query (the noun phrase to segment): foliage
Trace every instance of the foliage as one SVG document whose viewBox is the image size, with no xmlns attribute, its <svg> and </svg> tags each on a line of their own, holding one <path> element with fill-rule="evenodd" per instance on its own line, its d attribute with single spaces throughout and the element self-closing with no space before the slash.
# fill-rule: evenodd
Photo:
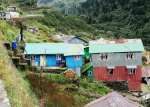
<svg viewBox="0 0 150 107">
<path fill-rule="evenodd" d="M 144 44 L 149 44 L 150 42 L 150 28 L 148 27 L 150 24 L 149 19 L 150 15 L 149 11 L 150 11 L 149 5 L 150 7 L 150 1 L 146 0 L 87 0 L 87 1 L 81 4 L 81 8 L 78 9 L 79 13 L 80 13 L 80 17 L 84 19 L 88 24 L 92 24 L 95 27 L 100 30 L 104 30 L 106 32 L 110 31 L 113 33 L 113 37 L 120 38 L 142 38 Z"/>
<path fill-rule="evenodd" d="M 106 84 L 99 82 L 95 82 L 91 83 L 86 79 L 80 80 L 81 81 L 81 85 L 80 83 L 81 88 L 88 92 L 93 92 L 97 94 L 104 95 L 110 92 L 110 89 L 109 88 L 104 85 Z"/>
<path fill-rule="evenodd" d="M 58 33 L 61 29 L 62 33 L 67 34 L 73 34 L 74 36 L 75 32 L 84 32 L 91 33 L 96 32 L 95 29 L 88 25 L 82 20 L 81 20 L 76 17 L 69 15 L 64 15 L 58 11 L 54 10 L 50 9 L 52 10 L 44 10 L 43 13 L 45 16 L 45 17 L 38 20 L 38 22 L 40 22 L 45 25 L 46 25 L 51 28 L 55 28 L 55 29 Z"/>
<path fill-rule="evenodd" d="M 144 64 L 145 65 L 147 61 L 147 58 L 144 56 L 142 56 L 142 64 Z"/>
<path fill-rule="evenodd" d="M 40 75 L 36 74 L 35 75 L 30 73 L 31 74 L 28 74 L 26 78 L 28 78 L 30 85 L 31 83 L 31 88 L 35 93 L 39 100 L 40 100 L 39 103 L 40 106 L 51 107 L 70 107 L 70 104 L 73 107 L 77 104 L 76 103 L 74 96 L 66 91 L 61 91 L 61 86 L 48 79 L 44 77 L 40 77 Z"/>
<path fill-rule="evenodd" d="M 0 43 L 1 48 L 0 49 L 0 77 L 2 80 L 4 85 L 7 92 L 8 97 L 11 105 L 11 107 L 33 107 L 37 105 L 36 101 L 37 100 L 33 98 L 31 94 L 27 87 L 25 82 L 21 77 L 19 73 L 15 68 L 10 61 L 10 58 L 9 60 L 8 55 L 5 48 Z M 4 41 L 0 39 L 0 42 Z"/>
<path fill-rule="evenodd" d="M 64 76 L 64 74 L 53 74 L 47 77 L 49 78 L 49 79 L 54 82 L 62 84 L 67 84 L 72 82 L 72 79 L 69 79 Z"/>
</svg>

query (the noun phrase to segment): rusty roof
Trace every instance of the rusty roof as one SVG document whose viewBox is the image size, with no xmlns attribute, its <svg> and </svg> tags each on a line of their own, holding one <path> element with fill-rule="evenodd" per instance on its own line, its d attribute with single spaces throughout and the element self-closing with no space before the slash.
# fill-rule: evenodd
<svg viewBox="0 0 150 107">
<path fill-rule="evenodd" d="M 150 77 L 150 67 L 143 67 L 142 70 L 142 77 Z"/>
<path fill-rule="evenodd" d="M 106 40 L 102 38 L 98 39 L 100 40 L 93 40 L 88 42 L 91 44 L 116 44 L 129 43 L 142 43 L 141 39 L 124 39 L 110 40 Z"/>
<path fill-rule="evenodd" d="M 112 92 L 104 96 L 89 103 L 84 106 L 85 107 L 143 107 L 143 106 L 130 100 L 125 97 L 124 98 L 121 94 L 120 96 L 117 92 Z"/>
</svg>

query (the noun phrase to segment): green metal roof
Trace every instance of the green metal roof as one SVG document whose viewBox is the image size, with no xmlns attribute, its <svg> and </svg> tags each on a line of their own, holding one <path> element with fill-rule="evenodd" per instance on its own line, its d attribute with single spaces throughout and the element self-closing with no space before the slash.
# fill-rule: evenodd
<svg viewBox="0 0 150 107">
<path fill-rule="evenodd" d="M 63 54 L 67 52 L 68 50 L 68 44 L 66 43 L 26 43 L 25 51 L 24 54 Z"/>
<path fill-rule="evenodd" d="M 68 51 L 63 55 L 65 56 L 78 55 L 84 55 L 84 49 L 83 44 L 68 44 L 68 49 L 67 47 Z"/>
<path fill-rule="evenodd" d="M 87 64 L 82 67 L 81 71 L 82 73 L 89 69 L 91 66 L 92 68 L 92 63 L 91 62 Z"/>
<path fill-rule="evenodd" d="M 111 44 L 90 44 L 89 47 L 89 52 L 92 53 L 104 53 L 107 52 L 105 53 L 114 52 L 131 52 L 144 51 L 144 48 L 142 42 L 138 43 L 140 42 L 136 43 L 121 43 L 115 44 L 117 43 Z"/>
</svg>

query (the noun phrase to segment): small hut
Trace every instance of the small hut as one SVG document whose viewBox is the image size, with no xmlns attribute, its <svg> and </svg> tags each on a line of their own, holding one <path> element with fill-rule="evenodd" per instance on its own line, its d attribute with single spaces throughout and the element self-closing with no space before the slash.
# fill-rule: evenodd
<svg viewBox="0 0 150 107">
<path fill-rule="evenodd" d="M 75 76 L 75 72 L 73 70 L 69 69 L 64 72 L 67 79 L 68 78 L 74 78 Z"/>
</svg>

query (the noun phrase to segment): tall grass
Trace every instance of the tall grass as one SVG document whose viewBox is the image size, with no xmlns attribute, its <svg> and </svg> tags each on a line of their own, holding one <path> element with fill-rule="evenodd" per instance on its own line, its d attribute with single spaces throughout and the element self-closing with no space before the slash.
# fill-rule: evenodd
<svg viewBox="0 0 150 107">
<path fill-rule="evenodd" d="M 74 97 L 71 93 L 69 93 L 66 91 L 61 91 L 61 89 L 60 85 L 59 85 L 48 79 L 44 77 L 40 77 L 37 73 L 36 75 L 30 73 L 30 74 L 27 75 L 27 77 L 31 85 L 31 88 L 35 93 L 39 100 L 39 105 L 46 107 L 76 107 L 76 101 Z"/>
<path fill-rule="evenodd" d="M 1 46 L 0 51 L 0 77 L 2 80 L 4 85 L 7 92 L 8 97 L 10 101 L 11 106 L 14 107 L 33 107 L 37 105 L 35 100 L 37 99 L 33 99 L 30 95 L 28 89 L 27 91 L 27 86 L 26 86 L 24 81 L 20 75 L 19 72 L 18 73 L 15 67 L 14 67 L 10 61 L 10 60 L 7 55 L 5 48 L 1 45 L 1 43 L 0 44 L 0 48 Z M 1 39 L 0 41 L 1 42 Z"/>
</svg>

